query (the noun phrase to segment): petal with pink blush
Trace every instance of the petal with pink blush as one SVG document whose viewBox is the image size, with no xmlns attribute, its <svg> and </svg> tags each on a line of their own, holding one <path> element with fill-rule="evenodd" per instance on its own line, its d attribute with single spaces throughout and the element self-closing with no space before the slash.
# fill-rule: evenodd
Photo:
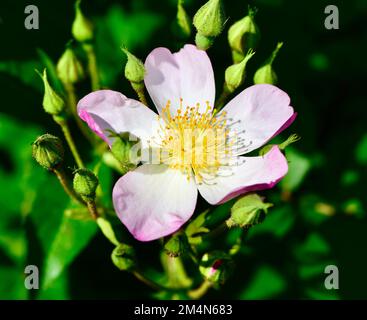
<svg viewBox="0 0 367 320">
<path fill-rule="evenodd" d="M 179 170 L 171 169 L 164 165 L 142 165 L 135 170 L 128 173 L 119 179 L 115 185 L 113 191 L 113 199 L 114 207 L 119 218 L 135 238 L 141 241 L 151 241 L 168 235 L 179 229 L 192 215 L 194 211 L 197 199 L 197 188 L 193 176 L 189 179 L 183 174 Z"/>
<path fill-rule="evenodd" d="M 80 118 L 84 120 L 92 130 L 110 145 L 113 143 L 113 137 L 110 136 L 111 132 L 122 133 L 128 132 L 143 140 L 147 140 L 156 132 L 158 124 L 157 115 L 147 107 L 138 101 L 130 99 L 118 92 L 107 90 L 100 90 L 89 94 L 79 101 L 77 108 Z"/>
<path fill-rule="evenodd" d="M 215 86 L 213 69 L 209 58 L 205 51 L 199 50 L 193 45 L 186 45 L 179 52 L 172 54 L 167 48 L 158 48 L 152 51 L 147 58 L 145 64 L 146 71 L 145 82 L 146 87 L 159 113 L 166 105 L 169 99 L 171 102 L 171 113 L 175 114 L 180 105 L 180 98 L 182 98 L 184 107 L 188 106 L 193 107 L 200 102 L 200 112 L 205 112 L 207 100 L 212 108 L 213 107 L 215 96 Z"/>
<path fill-rule="evenodd" d="M 207 176 L 204 182 L 198 185 L 199 192 L 205 200 L 211 204 L 216 204 L 223 203 L 237 196 L 251 191 L 267 189 L 271 188 L 286 175 L 288 168 L 288 164 L 286 159 L 277 146 L 274 146 L 271 150 L 262 157 L 239 157 L 240 163 L 232 165 L 221 172 L 215 177 L 211 177 Z"/>
<path fill-rule="evenodd" d="M 227 112 L 227 119 L 231 119 L 228 123 L 241 141 L 238 143 L 236 155 L 247 153 L 260 147 L 277 134 L 288 127 L 293 121 L 296 115 L 293 109 L 290 105 L 290 98 L 286 93 L 273 85 L 263 84 L 259 84 L 250 87 L 241 92 L 226 105 L 221 112 Z"/>
</svg>

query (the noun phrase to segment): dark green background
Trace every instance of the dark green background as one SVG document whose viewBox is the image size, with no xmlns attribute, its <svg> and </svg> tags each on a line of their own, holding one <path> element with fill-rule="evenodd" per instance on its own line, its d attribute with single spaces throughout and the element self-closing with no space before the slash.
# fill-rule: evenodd
<svg viewBox="0 0 367 320">
<path fill-rule="evenodd" d="M 222 85 L 224 70 L 230 64 L 231 56 L 226 40 L 227 27 L 246 14 L 248 3 L 260 9 L 255 19 L 263 35 L 255 57 L 249 62 L 246 86 L 251 85 L 253 73 L 269 55 L 279 40 L 285 43 L 274 64 L 279 80 L 279 86 L 289 94 L 299 117 L 283 136 L 295 132 L 303 138 L 286 152 L 290 162 L 290 174 L 275 191 L 262 192 L 270 202 L 275 203 L 264 223 L 252 229 L 237 259 L 235 273 L 219 291 L 212 290 L 207 298 L 289 298 L 332 299 L 367 298 L 367 261 L 366 254 L 367 232 L 366 208 L 367 144 L 366 109 L 367 5 L 366 0 L 332 1 L 340 10 L 340 30 L 326 30 L 324 25 L 326 1 L 260 0 L 256 1 L 226 0 L 224 4 L 229 19 L 225 30 L 208 52 L 215 70 L 218 92 Z M 31 143 L 39 135 L 46 132 L 61 136 L 60 130 L 42 109 L 42 84 L 34 70 L 43 68 L 36 49 L 43 49 L 56 63 L 71 36 L 71 25 L 74 16 L 73 1 L 2 1 L 0 5 L 0 106 L 0 298 L 16 299 L 29 298 L 65 299 L 104 298 L 132 298 L 151 297 L 152 291 L 126 273 L 118 271 L 110 261 L 111 245 L 90 225 L 79 232 L 76 226 L 68 226 L 60 234 L 61 218 L 67 199 L 54 177 L 38 167 L 31 159 Z M 177 51 L 186 40 L 180 38 L 175 24 L 176 0 L 157 1 L 139 0 L 130 1 L 90 0 L 82 4 L 86 14 L 93 18 L 97 26 L 96 50 L 104 86 L 120 91 L 129 96 L 135 96 L 123 75 L 125 58 L 119 48 L 122 43 L 143 60 L 154 47 L 165 46 Z M 42 290 L 29 292 L 24 289 L 24 265 L 37 264 L 42 274 L 46 273 L 44 265 L 54 255 L 56 233 L 67 258 L 62 258 L 61 275 L 46 288 L 41 284 Z M 132 242 L 137 247 L 141 264 L 154 276 L 152 269 L 159 270 L 158 243 L 140 244 Z M 24 7 L 28 4 L 38 5 L 40 15 L 40 30 L 24 29 Z M 324 289 L 324 269 L 329 263 L 339 267 L 340 290 Z M 192 16 L 204 1 L 186 0 L 187 11 Z M 106 170 L 104 182 L 108 189 L 117 177 Z M 85 157 L 93 158 L 84 141 L 76 137 Z M 80 96 L 89 92 L 88 83 L 82 83 L 78 90 Z M 333 208 L 330 217 L 321 212 L 326 205 Z M 280 201 L 281 196 L 290 193 L 289 201 Z M 74 166 L 69 156 L 68 165 Z M 107 193 L 105 202 L 111 202 Z"/>
</svg>

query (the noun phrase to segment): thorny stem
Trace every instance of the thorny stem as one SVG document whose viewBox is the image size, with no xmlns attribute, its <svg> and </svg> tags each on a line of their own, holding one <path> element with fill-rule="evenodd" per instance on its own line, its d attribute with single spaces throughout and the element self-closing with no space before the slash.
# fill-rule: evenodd
<svg viewBox="0 0 367 320">
<path fill-rule="evenodd" d="M 198 288 L 188 291 L 188 296 L 192 299 L 199 299 L 206 294 L 208 290 L 212 287 L 213 284 L 209 281 L 208 280 L 204 280 L 200 286 Z"/>
<path fill-rule="evenodd" d="M 91 82 L 92 90 L 94 91 L 99 90 L 100 86 L 99 74 L 98 73 L 97 62 L 95 52 L 92 44 L 84 44 L 83 47 L 87 55 L 89 73 L 91 78 Z"/>
<path fill-rule="evenodd" d="M 59 120 L 61 121 L 57 121 L 57 122 L 60 126 L 64 134 L 66 140 L 72 153 L 75 160 L 79 168 L 84 168 L 84 165 L 82 160 L 79 154 L 74 141 L 71 134 L 69 127 L 66 121 L 64 120 Z"/>
<path fill-rule="evenodd" d="M 57 177 L 65 191 L 72 199 L 82 204 L 84 204 L 83 200 L 77 195 L 69 182 L 66 176 L 65 171 L 61 168 L 56 168 L 58 169 L 53 169 L 53 171 Z"/>
</svg>

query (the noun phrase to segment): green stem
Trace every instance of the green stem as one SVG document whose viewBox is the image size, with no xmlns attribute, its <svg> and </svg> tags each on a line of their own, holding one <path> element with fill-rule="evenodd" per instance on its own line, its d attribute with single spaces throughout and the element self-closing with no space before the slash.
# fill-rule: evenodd
<svg viewBox="0 0 367 320">
<path fill-rule="evenodd" d="M 216 112 L 218 112 L 225 104 L 227 99 L 230 95 L 231 93 L 228 88 L 226 84 L 224 84 L 222 93 L 221 94 L 216 103 Z"/>
<path fill-rule="evenodd" d="M 91 215 L 94 220 L 98 220 L 96 219 L 100 216 L 97 210 L 97 207 L 95 202 L 94 200 L 92 201 L 87 201 L 87 207 Z"/>
<path fill-rule="evenodd" d="M 143 274 L 139 271 L 137 270 L 133 270 L 132 273 L 137 279 L 145 284 L 155 290 L 162 291 L 166 291 L 171 289 L 167 288 L 166 288 L 157 283 L 150 279 L 149 279 Z"/>
<path fill-rule="evenodd" d="M 204 235 L 203 236 L 203 237 L 208 238 L 215 238 L 222 234 L 224 232 L 228 230 L 228 227 L 226 221 L 223 222 L 215 228 L 209 232 Z"/>
<path fill-rule="evenodd" d="M 177 289 L 181 289 L 186 288 L 191 286 L 192 280 L 188 276 L 186 272 L 181 257 L 172 257 L 168 256 L 164 251 L 162 254 L 162 261 L 163 267 L 167 275 L 168 279 L 169 287 Z"/>
<path fill-rule="evenodd" d="M 93 136 L 91 136 L 90 132 L 86 127 L 82 120 L 80 118 L 77 113 L 77 99 L 74 88 L 73 84 L 69 83 L 63 83 L 65 89 L 67 94 L 69 109 L 75 120 L 79 129 L 82 133 L 92 145 L 96 142 Z"/>
<path fill-rule="evenodd" d="M 57 121 L 57 122 L 60 126 L 64 134 L 66 140 L 72 153 L 75 160 L 79 168 L 84 168 L 84 165 L 76 147 L 75 143 L 73 139 L 68 125 L 66 121 L 64 120 L 59 120 L 61 121 Z"/>
<path fill-rule="evenodd" d="M 53 171 L 57 177 L 60 183 L 67 194 L 74 200 L 84 205 L 84 201 L 76 194 L 69 181 L 66 175 L 64 170 L 61 168 L 57 168 L 59 169 L 53 169 Z"/>
<path fill-rule="evenodd" d="M 83 47 L 87 55 L 89 73 L 91 78 L 91 82 L 92 90 L 95 91 L 99 90 L 100 86 L 100 82 L 99 77 L 97 63 L 95 52 L 92 44 L 84 44 Z"/>
<path fill-rule="evenodd" d="M 204 280 L 200 286 L 198 288 L 188 291 L 188 296 L 192 299 L 199 299 L 206 294 L 208 290 L 212 287 L 213 284 L 207 280 Z"/>
<path fill-rule="evenodd" d="M 145 94 L 145 88 L 143 83 L 137 83 L 131 82 L 132 87 L 138 96 L 139 100 L 146 106 L 148 106 L 147 100 Z"/>
</svg>

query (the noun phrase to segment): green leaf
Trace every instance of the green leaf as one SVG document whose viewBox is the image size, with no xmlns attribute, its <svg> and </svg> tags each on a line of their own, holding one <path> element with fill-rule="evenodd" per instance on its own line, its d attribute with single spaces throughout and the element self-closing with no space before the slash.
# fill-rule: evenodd
<svg viewBox="0 0 367 320">
<path fill-rule="evenodd" d="M 104 17 L 97 19 L 96 24 L 97 33 L 96 38 L 96 48 L 98 64 L 100 71 L 102 81 L 105 86 L 111 86 L 120 72 L 122 78 L 123 68 L 126 58 L 120 49 L 123 44 L 130 50 L 134 51 L 137 47 L 142 46 L 149 40 L 152 35 L 162 24 L 164 17 L 155 13 L 145 12 L 127 13 L 119 6 L 114 5 L 110 8 Z"/>
<path fill-rule="evenodd" d="M 295 214 L 292 210 L 290 206 L 284 205 L 278 207 L 274 207 L 261 224 L 257 225 L 250 229 L 248 236 L 250 237 L 264 233 L 269 233 L 279 238 L 283 238 L 291 229 L 294 224 L 295 220 Z"/>
<path fill-rule="evenodd" d="M 362 137 L 362 138 L 359 142 L 356 148 L 355 153 L 355 157 L 357 162 L 362 165 L 366 165 L 367 163 L 367 134 Z"/>
<path fill-rule="evenodd" d="M 286 156 L 289 163 L 289 169 L 287 174 L 283 180 L 280 183 L 281 188 L 286 191 L 294 191 L 299 188 L 301 184 L 310 170 L 312 164 L 310 160 L 295 149 L 290 147 L 286 151 Z"/>
<path fill-rule="evenodd" d="M 12 266 L 10 267 L 6 267 L 0 266 L 0 300 L 14 300 L 27 299 L 28 295 L 28 291 L 24 285 L 24 279 L 25 279 L 23 271 Z"/>
<path fill-rule="evenodd" d="M 256 270 L 255 274 L 251 277 L 251 281 L 245 290 L 241 293 L 240 298 L 243 299 L 268 299 L 273 298 L 285 291 L 287 285 L 283 276 L 276 270 L 270 266 L 264 265 Z"/>
<path fill-rule="evenodd" d="M 50 249 L 45 259 L 43 280 L 42 282 L 45 289 L 51 285 L 53 281 L 57 279 L 67 266 L 69 266 L 72 261 L 89 242 L 95 234 L 98 228 L 95 221 L 86 221 L 74 220 L 64 216 L 57 234 L 50 247 Z"/>
<path fill-rule="evenodd" d="M 28 61 L 4 61 L 0 62 L 0 71 L 18 79 L 26 85 L 31 87 L 35 89 L 42 93 L 43 87 L 42 81 L 40 81 L 34 69 L 42 70 L 42 65 L 39 61 L 33 60 Z"/>
</svg>

